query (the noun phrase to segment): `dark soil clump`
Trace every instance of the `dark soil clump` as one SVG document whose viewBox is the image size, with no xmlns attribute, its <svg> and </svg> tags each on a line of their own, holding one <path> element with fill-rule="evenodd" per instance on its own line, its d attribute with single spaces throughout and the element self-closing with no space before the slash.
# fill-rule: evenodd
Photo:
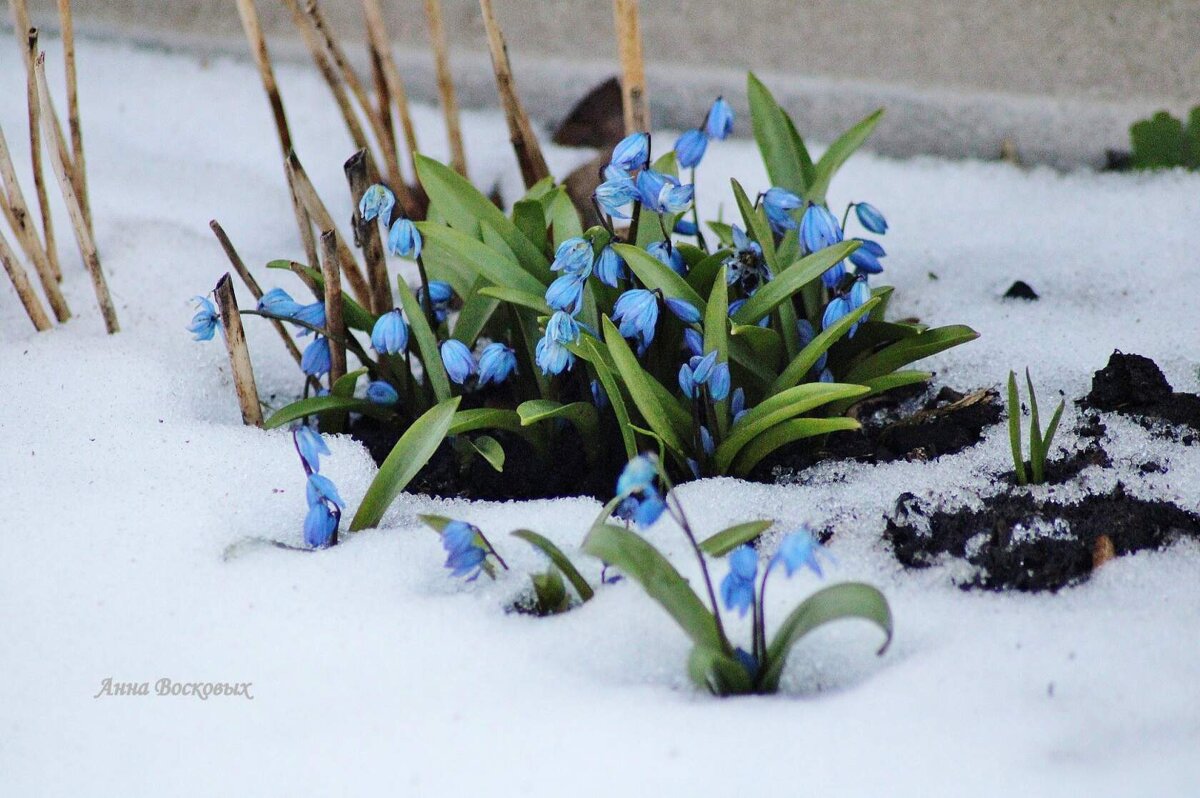
<svg viewBox="0 0 1200 798">
<path fill-rule="evenodd" d="M 1041 298 L 1034 289 L 1027 283 L 1021 280 L 1016 280 L 1002 296 L 1006 299 L 1017 299 L 1029 301 L 1035 301 Z"/>
<path fill-rule="evenodd" d="M 1134 418 L 1149 428 L 1155 427 L 1157 423 L 1190 428 L 1182 433 L 1183 442 L 1189 444 L 1200 442 L 1200 395 L 1173 391 L 1172 387 L 1153 360 L 1142 356 L 1114 351 L 1105 367 L 1094 374 L 1091 392 L 1079 402 L 1081 407 L 1104 411 L 1118 412 Z"/>
<path fill-rule="evenodd" d="M 1004 493 L 985 500 L 983 509 L 938 510 L 909 493 L 899 497 L 894 514 L 887 519 L 887 536 L 899 561 L 906 567 L 921 568 L 931 566 L 943 555 L 964 559 L 975 567 L 972 576 L 960 585 L 965 589 L 980 588 L 991 590 L 1053 591 L 1083 582 L 1110 557 L 1150 549 L 1160 549 L 1184 537 L 1200 538 L 1200 517 L 1167 502 L 1144 500 L 1127 496 L 1120 484 L 1109 494 L 1088 496 L 1077 503 L 1060 503 L 1023 493 Z"/>
</svg>

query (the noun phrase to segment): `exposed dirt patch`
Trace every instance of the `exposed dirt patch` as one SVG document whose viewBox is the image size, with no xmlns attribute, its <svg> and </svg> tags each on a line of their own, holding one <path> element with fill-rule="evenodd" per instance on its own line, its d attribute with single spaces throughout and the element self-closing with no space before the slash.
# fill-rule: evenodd
<svg viewBox="0 0 1200 798">
<path fill-rule="evenodd" d="M 1162 432 L 1164 425 L 1183 429 L 1174 430 L 1186 444 L 1200 443 L 1200 395 L 1173 391 L 1172 387 L 1154 361 L 1142 356 L 1114 351 L 1105 367 L 1093 375 L 1092 391 L 1078 403 L 1081 408 L 1121 413 L 1134 418 L 1148 428 Z"/>
<path fill-rule="evenodd" d="M 1085 581 L 1094 569 L 1113 557 L 1148 549 L 1160 549 L 1184 537 L 1200 538 L 1200 517 L 1169 503 L 1132 498 L 1119 483 L 1111 493 L 1086 497 L 1078 503 L 1060 503 L 1023 493 L 1004 493 L 985 500 L 983 509 L 944 510 L 907 493 L 901 496 L 887 522 L 886 534 L 899 561 L 908 568 L 927 568 L 945 555 L 965 560 L 974 567 L 972 575 L 960 586 L 993 590 L 1053 591 Z"/>
</svg>

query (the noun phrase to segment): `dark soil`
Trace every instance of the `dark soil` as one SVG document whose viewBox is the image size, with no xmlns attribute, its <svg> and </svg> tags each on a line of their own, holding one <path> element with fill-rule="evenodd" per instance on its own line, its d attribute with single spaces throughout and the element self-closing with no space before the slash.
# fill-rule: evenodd
<svg viewBox="0 0 1200 798">
<path fill-rule="evenodd" d="M 861 403 L 851 412 L 863 425 L 862 430 L 830 434 L 820 449 L 813 450 L 811 441 L 804 441 L 776 452 L 764 459 L 751 474 L 750 479 L 763 482 L 774 482 L 787 479 L 819 462 L 832 459 L 876 463 L 900 460 L 928 461 L 947 454 L 957 453 L 980 442 L 984 428 L 1000 421 L 1003 415 L 1003 405 L 995 388 L 965 395 L 945 386 L 938 391 L 917 387 L 908 391 L 896 391 Z"/>
<path fill-rule="evenodd" d="M 1200 538 L 1200 517 L 1167 502 L 1148 501 L 1127 496 L 1120 484 L 1109 494 L 1089 496 L 1076 504 L 1061 504 L 1024 494 L 1005 493 L 985 500 L 983 510 L 938 510 L 909 493 L 899 497 L 894 514 L 887 519 L 887 536 L 899 561 L 908 568 L 921 568 L 931 566 L 943 555 L 964 559 L 975 567 L 972 576 L 960 585 L 965 589 L 980 588 L 991 590 L 1054 591 L 1086 581 L 1094 569 L 1111 557 L 1148 549 L 1160 549 L 1184 537 Z M 1044 530 L 1035 535 L 1026 532 L 1033 527 Z"/>
<path fill-rule="evenodd" d="M 1162 430 L 1164 426 L 1186 429 L 1173 430 L 1187 444 L 1200 443 L 1200 395 L 1173 391 L 1172 387 L 1153 360 L 1142 356 L 1114 351 L 1105 367 L 1093 375 L 1092 391 L 1078 403 L 1081 408 L 1122 413 L 1134 418 L 1148 428 Z"/>
<path fill-rule="evenodd" d="M 1018 299 L 1030 301 L 1035 301 L 1041 299 L 1036 291 L 1027 283 L 1021 280 L 1016 280 L 1002 296 L 1007 299 Z"/>
</svg>

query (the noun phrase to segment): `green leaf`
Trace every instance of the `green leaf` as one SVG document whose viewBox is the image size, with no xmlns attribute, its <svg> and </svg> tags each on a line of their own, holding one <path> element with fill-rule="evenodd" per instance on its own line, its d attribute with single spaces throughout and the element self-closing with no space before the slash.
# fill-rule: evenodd
<svg viewBox="0 0 1200 798">
<path fill-rule="evenodd" d="M 500 304 L 496 298 L 482 293 L 482 289 L 487 286 L 486 280 L 480 276 L 465 298 L 463 306 L 455 323 L 452 337 L 471 348 Z"/>
<path fill-rule="evenodd" d="M 864 394 L 868 389 L 860 385 L 832 383 L 810 383 L 791 388 L 768 398 L 750 410 L 731 429 L 729 437 L 718 446 L 713 459 L 719 472 L 726 473 L 743 446 L 778 423 L 802 414 L 827 403 Z"/>
<path fill-rule="evenodd" d="M 825 202 L 826 193 L 835 174 L 845 162 L 867 139 L 883 116 L 884 110 L 879 109 L 860 121 L 831 144 L 818 161 L 815 168 L 816 176 L 805 197 L 810 201 L 819 204 Z"/>
<path fill-rule="evenodd" d="M 516 432 L 523 432 L 521 420 L 516 411 L 496 408 L 473 408 L 458 411 L 454 414 L 447 435 L 458 435 L 482 429 L 498 429 Z"/>
<path fill-rule="evenodd" d="M 747 80 L 747 94 L 752 120 L 753 132 L 772 184 L 786 189 L 802 196 L 807 194 L 808 183 L 803 162 L 809 156 L 798 135 L 793 138 L 794 128 L 787 116 L 766 87 L 753 73 L 749 73 Z"/>
<path fill-rule="evenodd" d="M 829 586 L 813 594 L 794 609 L 782 623 L 768 647 L 759 681 L 760 690 L 771 694 L 776 691 L 790 651 L 793 645 L 812 630 L 832 621 L 857 618 L 869 621 L 878 626 L 887 637 L 877 653 L 882 654 L 890 643 L 893 632 L 893 619 L 887 600 L 877 588 L 863 583 L 846 582 Z"/>
<path fill-rule="evenodd" d="M 661 290 L 666 297 L 673 297 L 685 300 L 694 305 L 703 315 L 705 308 L 705 303 L 702 297 L 688 284 L 686 280 L 656 258 L 644 250 L 627 244 L 615 244 L 614 248 L 648 290 Z"/>
<path fill-rule="evenodd" d="M 775 523 L 771 520 L 757 520 L 734 525 L 707 538 L 699 544 L 702 551 L 712 557 L 722 557 L 739 547 L 757 538 Z"/>
<path fill-rule="evenodd" d="M 930 329 L 892 344 L 866 358 L 853 367 L 843 378 L 847 382 L 861 382 L 885 375 L 916 361 L 977 338 L 980 334 L 965 325 L 952 325 L 944 327 Z"/>
<path fill-rule="evenodd" d="M 430 385 L 438 402 L 443 402 L 451 397 L 451 393 L 449 380 L 442 363 L 436 335 L 430 327 L 425 314 L 413 293 L 406 287 L 401 276 L 399 280 L 399 294 L 402 311 L 407 320 L 423 364 L 426 384 Z"/>
<path fill-rule="evenodd" d="M 357 302 L 347 293 L 343 291 L 343 320 L 347 327 L 370 333 L 373 329 L 376 317 Z M 321 293 L 317 293 L 317 299 L 323 301 L 324 282 L 322 272 L 316 269 L 288 260 L 275 260 L 267 263 L 267 268 L 290 271 L 294 272 L 298 270 L 304 273 L 313 282 Z"/>
<path fill-rule="evenodd" d="M 772 274 L 776 274 L 781 270 L 777 258 L 774 236 L 764 212 L 761 208 L 755 208 L 741 185 L 736 179 L 731 179 L 732 188 L 747 231 L 759 244 L 762 249 L 764 259 Z"/>
<path fill-rule="evenodd" d="M 902 370 L 864 381 L 861 384 L 868 389 L 866 393 L 850 399 L 833 402 L 826 406 L 825 411 L 829 416 L 842 415 L 853 405 L 867 398 L 899 388 L 926 382 L 932 378 L 932 372 L 912 370 Z"/>
<path fill-rule="evenodd" d="M 546 303 L 543 293 L 530 293 L 525 291 L 504 286 L 487 286 L 479 289 L 479 294 L 492 298 L 531 309 L 540 314 L 549 315 L 553 312 Z"/>
<path fill-rule="evenodd" d="M 536 600 L 536 613 L 543 616 L 557 614 L 567 611 L 570 605 L 561 574 L 553 565 L 543 574 L 529 574 Z"/>
<path fill-rule="evenodd" d="M 688 662 L 689 675 L 696 686 L 706 690 L 715 696 L 744 695 L 754 692 L 753 681 L 743 665 L 737 659 L 711 647 L 705 646 L 696 646 L 691 651 Z"/>
<path fill-rule="evenodd" d="M 833 418 L 802 418 L 786 420 L 769 428 L 749 442 L 739 453 L 730 470 L 731 475 L 744 476 L 750 473 L 759 462 L 770 453 L 783 446 L 802 439 L 829 434 L 833 432 L 861 429 L 860 422 L 849 418 L 835 417 Z"/>
<path fill-rule="evenodd" d="M 541 251 L 544 251 L 547 243 L 547 222 L 541 200 L 520 200 L 513 206 L 513 221 L 522 234 Z"/>
<path fill-rule="evenodd" d="M 1166 111 L 1160 111 L 1149 119 L 1136 122 L 1130 128 L 1132 151 L 1131 166 L 1136 169 L 1157 169 L 1178 167 L 1183 164 L 1184 134 L 1183 122 Z"/>
<path fill-rule="evenodd" d="M 551 561 L 566 577 L 571 583 L 582 601 L 586 602 L 592 598 L 594 594 L 593 590 L 589 584 L 566 556 L 552 541 L 537 533 L 527 529 L 519 529 L 510 534 L 529 543 L 544 553 Z"/>
<path fill-rule="evenodd" d="M 666 445 L 683 459 L 689 449 L 683 442 L 690 432 L 690 420 L 684 418 L 684 426 L 678 427 L 650 384 L 658 382 L 643 369 L 615 326 L 607 316 L 603 320 L 605 341 L 618 373 L 638 410 L 654 432 L 662 438 Z"/>
<path fill-rule="evenodd" d="M 1008 411 L 1008 425 L 1011 449 L 1014 465 L 1015 474 L 1019 485 L 1025 485 L 1028 481 L 1023 459 L 1021 429 L 1020 425 L 1021 413 L 1018 391 L 1015 373 L 1010 370 L 1007 389 Z"/>
<path fill-rule="evenodd" d="M 638 449 L 635 436 L 631 428 L 631 421 L 620 386 L 616 380 L 608 364 L 598 350 L 599 343 L 589 335 L 584 342 L 584 348 L 590 351 L 591 357 L 583 356 L 591 363 L 612 407 L 623 442 L 627 459 L 637 457 Z"/>
<path fill-rule="evenodd" d="M 435 453 L 447 434 L 461 398 L 453 397 L 436 405 L 416 420 L 401 437 L 385 460 L 368 489 L 350 525 L 351 531 L 377 526 L 385 511 Z"/>
<path fill-rule="evenodd" d="M 711 292 L 717 274 L 731 253 L 730 249 L 721 249 L 705 258 L 689 271 L 685 279 L 690 286 L 700 295 L 706 295 Z"/>
<path fill-rule="evenodd" d="M 635 533 L 611 524 L 603 524 L 590 531 L 581 546 L 584 552 L 619 569 L 631 579 L 640 584 L 647 594 L 666 610 L 696 645 L 721 650 L 725 648 L 713 616 L 670 562 L 650 544 Z"/>
<path fill-rule="evenodd" d="M 482 276 L 495 285 L 517 289 L 532 294 L 545 294 L 546 284 L 523 268 L 506 253 L 498 251 L 479 240 L 452 228 L 427 222 L 418 222 L 417 227 L 430 246 L 441 247 L 457 256 L 463 263 L 472 265 Z"/>
<path fill-rule="evenodd" d="M 704 313 L 703 345 L 705 353 L 717 351 L 717 363 L 727 363 L 729 359 L 729 342 L 728 295 L 725 270 L 723 266 L 717 273 Z M 728 397 L 716 403 L 716 414 L 719 436 L 723 438 L 727 431 L 729 422 L 728 405 Z"/>
<path fill-rule="evenodd" d="M 556 250 L 566 239 L 582 236 L 583 232 L 581 220 L 578 212 L 566 191 L 560 187 L 549 193 L 544 199 L 546 219 L 552 230 L 553 236 L 553 244 Z"/>
<path fill-rule="evenodd" d="M 858 248 L 859 242 L 851 240 L 842 242 L 818 251 L 800 259 L 784 270 L 771 281 L 762 286 L 734 315 L 734 322 L 741 324 L 754 324 L 802 289 L 806 284 L 819 277 Z"/>
<path fill-rule="evenodd" d="M 716 236 L 721 247 L 728 248 L 732 246 L 732 228 L 730 224 L 718 221 L 710 221 L 706 223 L 710 229 Z"/>
<path fill-rule="evenodd" d="M 468 443 L 480 457 L 482 457 L 496 472 L 503 472 L 506 457 L 503 447 L 496 439 L 486 435 L 482 435 L 472 439 L 467 439 Z"/>
<path fill-rule="evenodd" d="M 778 370 L 784 354 L 784 347 L 779 335 L 773 329 L 761 327 L 755 324 L 735 324 L 732 333 L 734 339 L 744 342 L 753 354 L 753 361 L 763 368 L 762 374 L 769 380 L 773 379 L 774 375 Z"/>
<path fill-rule="evenodd" d="M 861 306 L 845 316 L 817 335 L 788 365 L 771 386 L 770 393 L 774 394 L 799 384 L 808 375 L 824 353 L 839 339 L 861 318 L 870 312 L 879 302 L 879 298 L 872 298 Z"/>
<path fill-rule="evenodd" d="M 360 368 L 345 374 L 334 383 L 330 390 L 330 394 L 337 397 L 352 398 L 359 378 L 369 371 L 365 368 Z"/>
<path fill-rule="evenodd" d="M 276 429 L 296 420 L 309 416 L 318 416 L 330 413 L 356 412 L 385 420 L 395 420 L 395 413 L 389 408 L 366 400 L 329 394 L 325 396 L 312 397 L 294 402 L 276 411 L 264 424 L 264 429 Z"/>
<path fill-rule="evenodd" d="M 573 424 L 579 431 L 585 442 L 590 444 L 599 441 L 599 421 L 596 409 L 592 404 L 585 402 L 576 402 L 565 405 L 555 401 L 538 399 L 526 401 L 519 405 L 516 411 L 520 418 L 523 426 L 530 426 L 549 419 L 564 418 Z M 597 450 L 598 446 L 588 445 L 589 455 Z"/>
</svg>

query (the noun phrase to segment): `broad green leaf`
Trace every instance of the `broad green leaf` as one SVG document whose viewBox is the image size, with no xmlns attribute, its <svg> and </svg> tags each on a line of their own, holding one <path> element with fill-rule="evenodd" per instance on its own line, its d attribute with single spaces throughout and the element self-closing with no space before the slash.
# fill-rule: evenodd
<svg viewBox="0 0 1200 798">
<path fill-rule="evenodd" d="M 458 435 L 482 429 L 500 429 L 515 432 L 523 432 L 520 416 L 513 410 L 494 408 L 474 408 L 458 411 L 454 414 L 447 435 Z"/>
<path fill-rule="evenodd" d="M 456 255 L 465 263 L 473 266 L 479 274 L 495 285 L 508 287 L 534 294 L 544 294 L 547 285 L 528 272 L 506 254 L 498 251 L 479 240 L 452 228 L 419 221 L 416 226 L 431 246 L 439 246 Z"/>
<path fill-rule="evenodd" d="M 519 405 L 516 411 L 520 418 L 523 426 L 530 426 L 549 419 L 560 418 L 566 419 L 578 429 L 588 447 L 589 454 L 594 452 L 599 448 L 591 443 L 599 441 L 599 421 L 596 409 L 592 404 L 585 402 L 576 402 L 565 405 L 555 401 L 538 399 L 526 401 Z"/>
<path fill-rule="evenodd" d="M 662 438 L 669 448 L 682 458 L 689 450 L 684 441 L 690 432 L 690 424 L 681 429 L 677 427 L 650 385 L 657 381 L 643 369 L 611 320 L 605 317 L 603 321 L 605 340 L 616 368 L 635 405 L 652 430 Z"/>
<path fill-rule="evenodd" d="M 849 418 L 835 417 L 833 418 L 795 418 L 781 422 L 761 433 L 741 449 L 730 470 L 731 474 L 737 476 L 747 476 L 762 459 L 780 447 L 806 438 L 824 435 L 834 432 L 861 429 L 860 422 Z"/>
<path fill-rule="evenodd" d="M 665 296 L 686 300 L 693 305 L 703 314 L 705 307 L 705 303 L 700 294 L 688 284 L 686 280 L 645 250 L 625 244 L 617 244 L 613 247 L 648 290 L 661 290 Z"/>
<path fill-rule="evenodd" d="M 732 188 L 747 231 L 759 244 L 762 250 L 765 261 L 773 276 L 781 270 L 777 258 L 774 236 L 767 219 L 761 208 L 755 208 L 740 183 L 735 179 L 731 179 Z"/>
<path fill-rule="evenodd" d="M 549 615 L 562 613 L 569 609 L 570 603 L 560 571 L 552 565 L 545 573 L 529 575 L 534 592 L 536 603 L 535 611 L 541 615 Z"/>
<path fill-rule="evenodd" d="M 710 229 L 717 237 L 719 244 L 723 247 L 727 248 L 732 246 L 732 229 L 731 225 L 723 222 L 715 221 L 710 221 L 706 223 Z"/>
<path fill-rule="evenodd" d="M 725 267 L 718 271 L 707 303 L 703 320 L 704 324 L 703 343 L 705 353 L 717 351 L 717 363 L 727 363 L 729 359 L 729 339 L 728 298 Z M 727 407 L 729 401 L 727 397 L 716 404 L 716 413 L 719 437 L 723 438 L 727 431 L 729 422 Z"/>
<path fill-rule="evenodd" d="M 688 583 L 667 559 L 650 544 L 635 533 L 611 524 L 603 524 L 589 533 L 581 546 L 584 552 L 619 569 L 631 579 L 640 584 L 647 594 L 665 609 L 696 645 L 721 650 L 726 650 L 713 616 L 697 596 Z"/>
<path fill-rule="evenodd" d="M 753 132 L 772 184 L 786 189 L 802 196 L 807 195 L 808 184 L 802 159 L 808 156 L 798 136 L 793 138 L 793 129 L 787 116 L 766 87 L 753 73 L 749 73 L 747 79 L 747 94 L 752 120 Z"/>
<path fill-rule="evenodd" d="M 503 472 L 505 461 L 505 453 L 503 447 L 494 437 L 483 435 L 472 439 L 467 439 L 470 446 L 497 472 Z"/>
<path fill-rule="evenodd" d="M 845 316 L 820 333 L 791 361 L 771 387 L 770 392 L 774 394 L 799 384 L 808 375 L 824 353 L 853 326 L 858 319 L 871 312 L 880 300 L 873 297 L 861 306 Z"/>
<path fill-rule="evenodd" d="M 571 583 L 582 601 L 586 602 L 592 598 L 594 593 L 592 588 L 567 557 L 552 541 L 533 531 L 526 529 L 520 529 L 510 533 L 516 537 L 524 540 L 543 552 Z"/>
<path fill-rule="evenodd" d="M 966 325 L 953 325 L 927 330 L 894 343 L 864 359 L 853 367 L 843 378 L 847 382 L 861 382 L 888 374 L 916 361 L 977 338 L 979 334 Z"/>
<path fill-rule="evenodd" d="M 741 324 L 753 324 L 767 315 L 783 302 L 789 299 L 808 283 L 815 280 L 858 248 L 859 242 L 851 240 L 830 246 L 802 258 L 785 269 L 772 280 L 761 287 L 734 315 L 734 322 Z"/>
<path fill-rule="evenodd" d="M 702 551 L 712 557 L 722 557 L 739 547 L 759 537 L 775 523 L 770 520 L 757 520 L 734 525 L 707 538 L 699 544 Z"/>
<path fill-rule="evenodd" d="M 454 519 L 444 516 L 433 514 L 418 514 L 418 517 L 427 525 L 436 531 L 439 535 L 443 533 L 445 529 Z"/>
<path fill-rule="evenodd" d="M 817 162 L 815 169 L 815 177 L 806 196 L 809 201 L 820 204 L 825 202 L 825 198 L 834 175 L 851 155 L 860 147 L 871 134 L 883 115 L 883 109 L 879 109 L 866 117 L 834 141 Z"/>
<path fill-rule="evenodd" d="M 541 251 L 545 250 L 547 243 L 547 222 L 542 202 L 538 200 L 520 200 L 513 206 L 513 221 L 522 234 Z"/>
<path fill-rule="evenodd" d="M 544 198 L 546 222 L 550 225 L 553 235 L 553 244 L 555 249 L 567 239 L 581 236 L 583 232 L 582 225 L 579 214 L 564 188 L 560 187 L 551 192 Z"/>
<path fill-rule="evenodd" d="M 693 268 L 689 272 L 685 279 L 689 285 L 700 295 L 706 295 L 710 293 L 719 270 L 724 266 L 724 262 L 731 254 L 730 249 L 721 249 L 708 256 Z"/>
<path fill-rule="evenodd" d="M 871 320 L 881 322 L 885 321 L 886 312 L 894 293 L 894 287 L 886 285 L 884 286 L 876 286 L 872 288 L 872 297 L 880 299 L 879 303 L 871 315 Z"/>
<path fill-rule="evenodd" d="M 370 333 L 377 318 L 345 292 L 343 292 L 343 320 L 347 327 Z M 315 283 L 318 289 L 323 292 L 324 288 L 323 273 L 316 269 L 288 260 L 275 260 L 267 264 L 268 268 L 295 272 L 299 270 Z M 317 299 L 324 301 L 323 293 L 317 295 Z"/>
<path fill-rule="evenodd" d="M 542 200 L 549 192 L 555 188 L 554 179 L 552 176 L 547 176 L 538 181 L 532 186 L 528 188 L 521 200 Z"/>
<path fill-rule="evenodd" d="M 309 416 L 317 416 L 332 413 L 356 412 L 386 420 L 393 420 L 396 416 L 391 409 L 364 399 L 332 395 L 312 397 L 294 402 L 275 412 L 264 424 L 264 429 L 275 429 L 296 420 Z"/>
<path fill-rule="evenodd" d="M 589 350 L 593 357 L 585 357 L 592 365 L 614 412 L 625 449 L 627 460 L 637 456 L 638 450 L 635 436 L 630 428 L 631 422 L 621 389 L 605 359 L 598 350 L 599 342 L 590 336 L 584 342 L 584 349 Z"/>
<path fill-rule="evenodd" d="M 482 293 L 482 289 L 487 286 L 487 281 L 480 276 L 469 294 L 465 295 L 463 306 L 455 323 L 452 337 L 471 348 L 499 306 L 499 300 Z"/>
<path fill-rule="evenodd" d="M 553 312 L 546 303 L 543 294 L 537 293 L 531 293 L 517 289 L 501 286 L 487 286 L 478 290 L 481 295 L 529 308 L 543 315 L 549 315 Z"/>
<path fill-rule="evenodd" d="M 778 370 L 783 359 L 784 351 L 783 344 L 778 334 L 773 329 L 761 327 L 754 324 L 736 324 L 733 328 L 732 335 L 734 339 L 743 341 L 754 354 L 754 360 L 764 368 L 764 373 L 770 380 Z"/>
<path fill-rule="evenodd" d="M 864 394 L 868 389 L 859 385 L 832 383 L 810 383 L 791 388 L 768 398 L 750 410 L 731 429 L 729 437 L 717 447 L 714 459 L 718 471 L 724 473 L 728 471 L 735 457 L 745 445 L 762 433 L 781 422 L 793 418 L 827 403 Z"/>
<path fill-rule="evenodd" d="M 368 489 L 350 525 L 351 531 L 377 526 L 386 510 L 430 459 L 446 437 L 461 398 L 453 397 L 436 405 L 416 420 L 401 437 L 385 460 Z"/>
<path fill-rule="evenodd" d="M 1044 460 L 1039 411 L 1036 394 L 1028 368 L 1026 368 L 1025 373 L 1029 397 L 1029 404 L 1031 413 L 1030 432 L 1030 456 L 1032 475 L 1032 481 L 1039 484 L 1044 480 L 1041 466 Z"/>
<path fill-rule="evenodd" d="M 771 693 L 776 691 L 790 651 L 794 644 L 811 631 L 831 621 L 856 618 L 870 621 L 879 627 L 887 637 L 877 653 L 882 654 L 890 643 L 893 633 L 893 619 L 887 600 L 877 588 L 863 583 L 848 582 L 833 585 L 816 592 L 795 608 L 782 623 L 768 647 L 759 682 L 760 690 Z"/>
<path fill-rule="evenodd" d="M 713 696 L 744 695 L 754 692 L 754 683 L 746 669 L 737 659 L 711 647 L 698 645 L 691 650 L 688 662 L 689 675 L 695 685 L 710 692 Z"/>
<path fill-rule="evenodd" d="M 805 179 L 806 185 L 810 186 L 815 178 L 815 166 L 810 154 L 790 115 L 785 112 L 784 117 L 792 147 L 798 158 Z"/>
<path fill-rule="evenodd" d="M 748 390 L 752 388 L 756 391 L 765 392 L 777 377 L 777 372 L 768 366 L 750 343 L 746 334 L 737 334 L 742 328 L 755 325 L 734 325 L 734 333 L 729 339 L 729 347 L 731 363 L 731 368 L 735 364 L 745 370 L 742 378 L 749 378 L 749 383 L 745 386 Z"/>
<path fill-rule="evenodd" d="M 369 371 L 365 368 L 360 368 L 345 374 L 336 381 L 331 388 L 330 393 L 332 396 L 352 398 L 359 378 Z"/>
<path fill-rule="evenodd" d="M 443 365 L 436 336 L 430 327 L 426 316 L 417 299 L 404 283 L 402 276 L 399 280 L 399 293 L 402 311 L 407 320 L 423 364 L 426 383 L 431 386 L 438 402 L 443 402 L 451 396 L 449 380 Z"/>
<path fill-rule="evenodd" d="M 932 378 L 932 373 L 918 370 L 900 370 L 880 377 L 864 380 L 861 384 L 868 389 L 863 395 L 848 399 L 833 402 L 826 406 L 825 411 L 830 416 L 844 415 L 851 406 L 871 397 L 899 388 L 927 382 Z"/>
</svg>

